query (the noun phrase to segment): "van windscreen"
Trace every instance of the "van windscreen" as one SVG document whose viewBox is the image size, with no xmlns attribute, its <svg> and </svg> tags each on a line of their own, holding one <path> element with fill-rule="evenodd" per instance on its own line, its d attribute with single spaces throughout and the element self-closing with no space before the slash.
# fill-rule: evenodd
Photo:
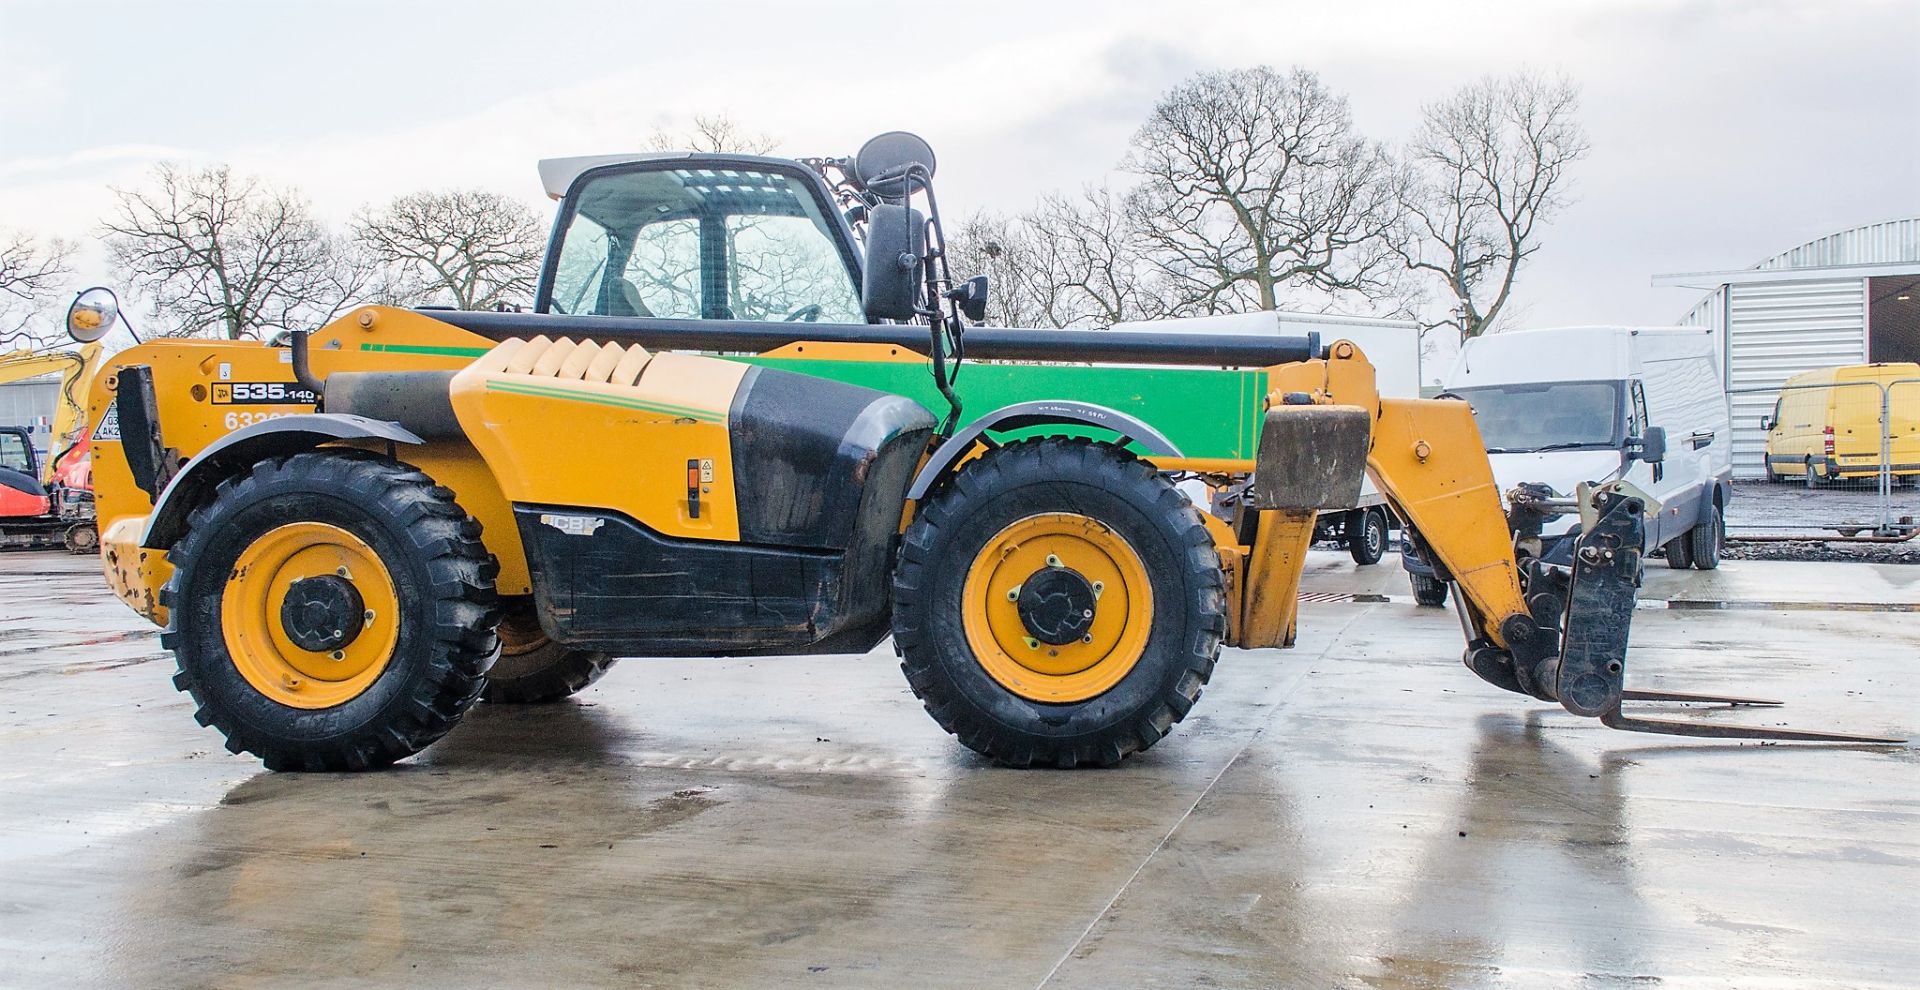
<svg viewBox="0 0 1920 990">
<path fill-rule="evenodd" d="M 1623 408 L 1621 383 L 1612 381 L 1586 381 L 1503 384 L 1451 390 L 1448 394 L 1466 400 L 1473 409 L 1482 438 L 1490 453 L 1516 453 L 1566 449 L 1618 447 L 1622 441 Z"/>
</svg>

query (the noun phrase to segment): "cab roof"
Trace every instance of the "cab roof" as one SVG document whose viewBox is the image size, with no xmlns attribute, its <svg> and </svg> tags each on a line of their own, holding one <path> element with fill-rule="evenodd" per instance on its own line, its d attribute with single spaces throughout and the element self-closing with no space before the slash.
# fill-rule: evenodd
<svg viewBox="0 0 1920 990">
<path fill-rule="evenodd" d="M 666 160 L 681 160 L 711 164 L 727 163 L 733 165 L 776 165 L 790 170 L 798 165 L 791 159 L 733 153 L 712 153 L 680 151 L 618 153 L 565 157 L 539 160 L 537 166 L 544 191 L 553 201 L 562 199 L 575 180 L 585 171 L 602 166 Z"/>
</svg>

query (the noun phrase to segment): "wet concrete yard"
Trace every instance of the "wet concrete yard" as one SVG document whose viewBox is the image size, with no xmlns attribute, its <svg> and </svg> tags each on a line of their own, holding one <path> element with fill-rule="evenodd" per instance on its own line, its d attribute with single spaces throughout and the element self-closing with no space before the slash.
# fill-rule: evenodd
<svg viewBox="0 0 1920 990">
<path fill-rule="evenodd" d="M 196 725 L 153 633 L 109 597 L 91 559 L 0 553 L 0 985 L 28 987 L 689 986 L 712 987 L 1920 987 L 1920 755 L 1914 748 L 1733 744 L 1616 733 L 1481 684 L 1458 664 L 1459 630 L 1451 611 L 1414 608 L 1397 567 L 1354 568 L 1342 554 L 1316 552 L 1307 591 L 1385 593 L 1397 600 L 1308 603 L 1294 651 L 1227 651 L 1200 705 L 1166 742 L 1115 771 L 1017 772 L 985 765 L 941 733 L 907 691 L 888 646 L 864 658 L 624 662 L 574 704 L 477 710 L 445 741 L 398 768 L 368 775 L 269 775 Z M 1920 567 L 1732 562 L 1710 576 L 1651 568 L 1633 638 L 1630 684 L 1778 696 L 1788 708 L 1713 716 L 1909 736 L 1920 732 Z"/>
</svg>

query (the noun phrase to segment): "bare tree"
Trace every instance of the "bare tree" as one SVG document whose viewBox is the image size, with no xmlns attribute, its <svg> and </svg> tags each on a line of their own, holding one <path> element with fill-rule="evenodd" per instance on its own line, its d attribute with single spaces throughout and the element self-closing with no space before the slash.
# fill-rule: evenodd
<svg viewBox="0 0 1920 990">
<path fill-rule="evenodd" d="M 56 238 L 40 241 L 25 231 L 0 229 L 0 349 L 22 346 L 40 346 L 51 341 L 53 334 L 36 325 L 56 289 L 72 274 L 69 264 L 73 245 Z"/>
<path fill-rule="evenodd" d="M 116 215 L 102 224 L 112 258 L 149 299 L 168 336 L 211 334 L 237 339 L 283 329 L 310 328 L 329 321 L 369 284 L 373 274 L 356 251 L 327 232 L 312 216 L 304 199 L 294 192 L 266 187 L 251 179 L 235 177 L 225 165 L 192 171 L 165 163 L 156 168 L 149 189 L 114 191 L 118 201 Z"/>
<path fill-rule="evenodd" d="M 1044 244 L 1043 255 L 1048 262 L 1048 281 L 1057 300 L 1053 308 L 1057 326 L 1107 327 L 1119 322 L 1168 315 L 1137 225 L 1127 213 L 1124 198 L 1105 185 L 1085 187 L 1076 199 L 1055 192 L 1043 197 L 1034 211 L 1025 218 L 1035 237 Z"/>
<path fill-rule="evenodd" d="M 1540 248 L 1539 226 L 1565 204 L 1566 169 L 1589 152 L 1589 143 L 1577 119 L 1578 91 L 1569 80 L 1522 73 L 1504 79 L 1486 78 L 1423 108 L 1423 122 L 1406 150 L 1407 179 L 1400 187 L 1405 226 L 1393 243 L 1409 269 L 1442 282 L 1457 304 L 1453 317 L 1438 324 L 1456 326 L 1463 337 L 1478 336 L 1495 324 L 1508 304 L 1520 267 Z"/>
<path fill-rule="evenodd" d="M 976 212 L 954 231 L 949 253 L 956 278 L 985 273 L 990 277 L 989 323 L 1014 326 L 1105 327 L 1121 321 L 1148 318 L 1162 313 L 1157 294 L 1150 289 L 1154 275 L 1131 229 L 1121 196 L 1106 186 L 1088 186 L 1076 198 L 1057 193 L 1045 195 L 1032 210 L 1011 217 Z"/>
<path fill-rule="evenodd" d="M 362 210 L 353 220 L 353 235 L 359 246 L 390 271 L 399 300 L 410 304 L 445 303 L 460 309 L 482 309 L 530 300 L 537 280 L 544 243 L 544 225 L 531 209 L 517 200 L 482 190 L 419 191 L 397 198 L 380 210 Z"/>
<path fill-rule="evenodd" d="M 986 274 L 989 279 L 989 295 L 986 325 L 1032 327 L 1051 325 L 1047 317 L 1052 295 L 1045 273 L 1045 262 L 1024 218 L 977 211 L 947 231 L 948 264 L 957 279 Z"/>
<path fill-rule="evenodd" d="M 1127 202 L 1136 229 L 1174 294 L 1170 301 L 1181 314 L 1276 308 L 1288 290 L 1303 289 L 1325 295 L 1357 293 L 1367 297 L 1391 290 L 1397 262 L 1381 241 L 1398 213 L 1393 170 L 1383 149 L 1355 133 L 1347 100 L 1327 88 L 1315 73 L 1298 68 L 1286 73 L 1260 68 L 1201 73 L 1165 93 L 1135 137 L 1125 167 L 1145 178 Z"/>
<path fill-rule="evenodd" d="M 656 129 L 650 137 L 648 142 L 654 151 L 688 151 L 712 153 L 728 152 L 761 155 L 770 154 L 779 146 L 779 140 L 768 133 L 748 131 L 726 114 L 695 115 L 690 126 L 683 130 L 675 131 Z"/>
</svg>

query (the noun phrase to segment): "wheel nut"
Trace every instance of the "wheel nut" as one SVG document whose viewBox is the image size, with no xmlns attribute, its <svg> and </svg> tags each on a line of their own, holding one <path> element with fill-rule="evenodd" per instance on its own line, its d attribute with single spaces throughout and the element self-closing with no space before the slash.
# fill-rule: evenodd
<svg viewBox="0 0 1920 990">
<path fill-rule="evenodd" d="M 1093 618 L 1094 613 L 1091 609 L 1083 610 L 1083 617 L 1088 618 Z"/>
<path fill-rule="evenodd" d="M 1006 596 L 1009 601 L 1017 601 L 1021 590 L 1021 586 L 1015 586 L 1007 591 Z"/>
<path fill-rule="evenodd" d="M 1062 563 L 1057 555 L 1049 554 L 1046 559 L 1046 566 L 1054 568 L 1062 567 Z"/>
<path fill-rule="evenodd" d="M 1086 644 L 1090 644 L 1093 642 L 1093 638 L 1091 634 L 1088 634 L 1083 636 L 1081 641 Z"/>
<path fill-rule="evenodd" d="M 330 658 L 335 661 L 341 661 L 345 659 L 345 655 L 343 651 L 339 650 L 335 650 L 330 653 Z"/>
<path fill-rule="evenodd" d="M 1041 646 L 1037 639 L 1030 637 L 1023 637 L 1023 641 L 1029 650 L 1036 650 Z"/>
<path fill-rule="evenodd" d="M 1092 590 L 1096 599 L 1104 592 L 1104 583 L 1099 581 L 1092 582 Z"/>
<path fill-rule="evenodd" d="M 366 625 L 370 625 L 375 621 L 376 615 L 374 610 L 368 609 L 363 614 L 363 620 Z"/>
<path fill-rule="evenodd" d="M 351 577 L 348 570 L 345 566 L 336 567 L 336 574 L 343 578 Z"/>
</svg>

